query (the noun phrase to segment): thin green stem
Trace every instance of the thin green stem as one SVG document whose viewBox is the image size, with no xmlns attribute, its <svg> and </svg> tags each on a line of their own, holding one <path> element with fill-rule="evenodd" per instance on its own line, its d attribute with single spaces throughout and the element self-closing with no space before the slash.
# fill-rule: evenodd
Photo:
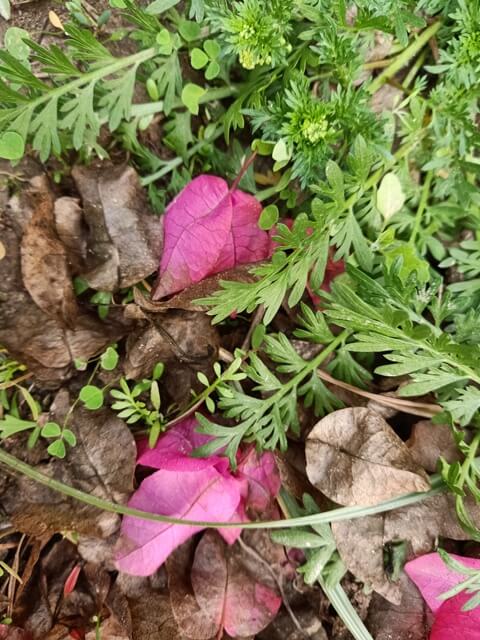
<svg viewBox="0 0 480 640">
<path fill-rule="evenodd" d="M 156 172 L 148 176 L 143 177 L 141 180 L 141 186 L 147 186 L 152 183 L 171 172 L 185 161 L 185 158 L 178 156 L 168 162 L 160 169 Z M 187 154 L 187 159 L 191 158 L 194 155 L 206 144 L 212 142 L 222 135 L 223 127 L 219 126 L 208 139 L 201 140 L 190 148 Z"/>
<path fill-rule="evenodd" d="M 415 218 L 413 230 L 409 240 L 409 244 L 413 246 L 415 245 L 415 241 L 421 227 L 422 218 L 427 206 L 428 200 L 430 193 L 431 185 L 433 177 L 433 171 L 429 171 L 426 176 L 423 186 L 419 204 L 417 210 Z"/>
<path fill-rule="evenodd" d="M 238 522 L 219 522 L 197 521 L 160 515 L 135 509 L 125 505 L 117 504 L 84 492 L 48 476 L 3 450 L 0 448 L 0 461 L 8 470 L 20 473 L 38 483 L 62 494 L 101 510 L 122 515 L 133 516 L 144 520 L 174 524 L 199 526 L 205 528 L 229 528 L 238 527 Z M 424 492 L 407 494 L 375 505 L 364 507 L 345 507 L 334 509 L 328 512 L 284 520 L 242 523 L 242 528 L 255 529 L 267 529 L 288 528 L 334 522 L 372 515 L 415 504 L 440 493 L 446 489 L 439 475 L 431 477 L 431 490 Z"/>
<path fill-rule="evenodd" d="M 81 75 L 80 77 L 67 83 L 51 89 L 28 104 L 28 108 L 35 109 L 42 104 L 56 98 L 75 91 L 84 85 L 97 81 L 104 77 L 114 74 L 126 67 L 140 64 L 154 57 L 158 52 L 155 46 L 131 55 L 121 58 L 112 58 L 113 62 L 102 66 L 94 70 Z"/>
<path fill-rule="evenodd" d="M 305 367 L 287 382 L 276 392 L 263 402 L 261 410 L 262 414 L 266 413 L 270 407 L 274 405 L 300 383 L 304 378 L 317 369 L 324 360 L 350 335 L 351 331 L 346 329 L 345 329 L 326 347 L 315 357 L 311 360 L 307 361 Z"/>
<path fill-rule="evenodd" d="M 401 69 L 419 52 L 436 33 L 440 27 L 442 23 L 438 21 L 432 24 L 426 29 L 403 51 L 398 55 L 386 69 L 373 80 L 368 89 L 371 94 L 375 92 Z"/>
</svg>

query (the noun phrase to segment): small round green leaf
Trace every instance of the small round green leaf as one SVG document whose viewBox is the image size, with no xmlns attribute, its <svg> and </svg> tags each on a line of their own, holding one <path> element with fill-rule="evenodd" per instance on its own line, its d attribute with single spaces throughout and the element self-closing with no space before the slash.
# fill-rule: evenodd
<svg viewBox="0 0 480 640">
<path fill-rule="evenodd" d="M 110 371 L 116 368 L 119 360 L 119 356 L 117 352 L 114 348 L 110 346 L 106 350 L 101 356 L 100 361 L 101 366 L 104 370 L 108 370 Z"/>
<path fill-rule="evenodd" d="M 24 141 L 21 135 L 16 132 L 8 131 L 0 135 L 0 157 L 9 160 L 18 160 L 23 157 L 25 149 Z"/>
<path fill-rule="evenodd" d="M 62 433 L 62 429 L 57 423 L 53 422 L 47 422 L 43 427 L 41 431 L 42 437 L 47 438 L 58 438 Z"/>
<path fill-rule="evenodd" d="M 220 72 L 220 68 L 219 64 L 215 61 L 211 61 L 208 66 L 205 72 L 205 77 L 207 80 L 211 80 L 218 76 Z"/>
<path fill-rule="evenodd" d="M 180 35 L 182 36 L 185 41 L 190 42 L 194 41 L 200 36 L 201 28 L 199 24 L 193 21 L 184 20 L 180 23 L 179 28 Z"/>
<path fill-rule="evenodd" d="M 209 396 L 205 399 L 205 403 L 207 408 L 210 413 L 214 413 L 215 411 L 215 403 L 211 397 Z"/>
<path fill-rule="evenodd" d="M 100 408 L 103 404 L 104 398 L 102 389 L 99 388 L 93 385 L 85 385 L 81 390 L 79 396 L 80 400 L 84 403 L 85 407 L 91 410 L 95 410 Z"/>
<path fill-rule="evenodd" d="M 75 434 L 69 429 L 65 428 L 62 435 L 64 440 L 72 447 L 76 446 L 77 440 Z"/>
<path fill-rule="evenodd" d="M 11 16 L 11 9 L 10 0 L 0 0 L 0 16 L 6 20 L 9 20 Z"/>
<path fill-rule="evenodd" d="M 197 377 L 200 383 L 207 387 L 210 385 L 209 381 L 206 375 L 202 372 L 197 372 Z"/>
<path fill-rule="evenodd" d="M 261 229 L 266 231 L 271 229 L 278 221 L 279 217 L 279 213 L 277 205 L 271 204 L 264 208 L 260 216 L 258 224 Z"/>
<path fill-rule="evenodd" d="M 210 39 L 204 42 L 203 47 L 206 53 L 207 53 L 211 60 L 215 59 L 219 56 L 221 49 L 220 45 L 214 40 Z"/>
<path fill-rule="evenodd" d="M 60 458 L 64 458 L 66 454 L 66 448 L 64 443 L 61 439 L 55 441 L 51 443 L 47 449 L 48 453 L 53 456 Z"/>
<path fill-rule="evenodd" d="M 380 184 L 377 194 L 377 207 L 380 212 L 387 221 L 402 208 L 405 201 L 405 197 L 400 180 L 395 173 L 390 172 L 384 176 Z"/>
<path fill-rule="evenodd" d="M 182 102 L 193 115 L 198 115 L 199 111 L 199 102 L 201 97 L 206 93 L 206 89 L 197 85 L 193 83 L 187 83 L 184 87 L 182 91 L 181 98 Z"/>
<path fill-rule="evenodd" d="M 191 64 L 194 69 L 200 69 L 204 67 L 209 61 L 208 56 L 204 52 L 204 51 L 198 48 L 195 48 L 191 51 L 190 56 Z"/>
<path fill-rule="evenodd" d="M 276 143 L 272 153 L 272 157 L 274 161 L 280 162 L 284 162 L 289 160 L 291 156 L 291 153 L 288 148 L 285 140 L 281 139 Z"/>
<path fill-rule="evenodd" d="M 22 60 L 28 59 L 30 49 L 28 45 L 23 41 L 25 38 L 29 38 L 29 33 L 24 29 L 16 27 L 11 27 L 5 32 L 4 43 L 5 47 L 10 54 L 17 59 Z"/>
<path fill-rule="evenodd" d="M 159 46 L 159 53 L 163 55 L 171 55 L 173 48 L 173 44 L 171 34 L 168 30 L 164 28 L 158 33 L 156 37 L 156 41 Z"/>
</svg>

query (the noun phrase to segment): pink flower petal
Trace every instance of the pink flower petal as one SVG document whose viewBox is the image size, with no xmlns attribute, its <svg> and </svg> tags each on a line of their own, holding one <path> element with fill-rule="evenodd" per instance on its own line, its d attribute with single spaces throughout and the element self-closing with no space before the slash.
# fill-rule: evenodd
<svg viewBox="0 0 480 640">
<path fill-rule="evenodd" d="M 221 472 L 228 467 L 228 460 L 219 456 L 211 456 L 207 458 L 193 458 L 190 453 L 195 449 L 210 441 L 213 437 L 197 432 L 198 422 L 194 417 L 187 417 L 162 435 L 153 449 L 149 448 L 147 438 L 137 443 L 138 455 L 138 464 L 157 469 L 163 469 L 175 471 L 193 471 L 215 466 Z"/>
<path fill-rule="evenodd" d="M 442 603 L 436 614 L 435 620 L 430 633 L 430 640 L 480 640 L 480 608 L 476 608 L 470 611 L 462 611 L 462 607 L 473 595 L 463 592 Z"/>
<path fill-rule="evenodd" d="M 235 479 L 222 474 L 212 467 L 196 471 L 158 471 L 144 480 L 129 502 L 129 506 L 142 510 L 177 518 L 200 521 L 228 521 L 235 513 L 240 501 L 240 493 L 238 483 Z M 202 526 L 178 525 L 149 521 L 127 515 L 123 520 L 121 530 L 121 538 L 116 557 L 118 569 L 131 574 L 142 576 L 150 575 L 158 569 L 173 550 L 203 528 Z"/>
<path fill-rule="evenodd" d="M 259 455 L 252 446 L 242 457 L 238 464 L 238 474 L 239 478 L 245 478 L 248 483 L 248 489 L 246 500 L 248 508 L 260 513 L 266 512 L 272 504 L 273 499 L 277 496 L 281 486 L 281 480 L 275 460 L 274 455 L 269 452 Z"/>
<path fill-rule="evenodd" d="M 260 260 L 268 256 L 269 246 L 268 234 L 260 229 L 257 224 L 262 209 L 260 204 L 253 196 L 238 190 L 230 191 L 226 181 L 218 177 L 203 174 L 191 181 L 172 202 L 167 208 L 164 217 L 164 247 L 160 267 L 160 276 L 152 297 L 156 300 L 181 290 L 208 276 L 237 265 Z"/>
<path fill-rule="evenodd" d="M 446 592 L 464 580 L 465 576 L 451 570 L 443 561 L 438 553 L 431 553 L 419 557 L 405 565 L 405 571 L 410 578 L 416 585 L 422 594 L 430 609 L 435 613 L 443 606 L 443 601 L 437 597 Z M 454 554 L 450 554 L 452 558 L 468 567 L 480 570 L 480 559 L 459 556 Z"/>
</svg>

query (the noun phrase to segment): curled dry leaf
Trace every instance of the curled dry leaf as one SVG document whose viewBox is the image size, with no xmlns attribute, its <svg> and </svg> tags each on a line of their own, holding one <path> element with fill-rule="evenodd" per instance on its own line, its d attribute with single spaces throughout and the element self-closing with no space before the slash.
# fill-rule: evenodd
<svg viewBox="0 0 480 640">
<path fill-rule="evenodd" d="M 259 202 L 251 195 L 236 189 L 231 190 L 222 178 L 202 174 L 190 182 L 170 204 L 166 209 L 164 225 L 164 248 L 160 265 L 159 279 L 152 296 L 156 300 L 177 292 L 207 277 L 235 266 L 265 259 L 269 255 L 270 245 L 269 235 L 258 227 L 258 221 L 262 208 Z"/>
<path fill-rule="evenodd" d="M 84 264 L 86 257 L 86 228 L 83 219 L 83 212 L 80 206 L 78 199 L 67 196 L 55 199 L 54 207 L 55 225 L 57 234 L 67 251 L 67 256 L 72 269 L 72 273 L 76 274 L 84 270 Z"/>
<path fill-rule="evenodd" d="M 402 574 L 399 580 L 400 600 L 399 604 L 393 604 L 378 594 L 373 595 L 370 605 L 366 624 L 374 640 L 427 640 L 429 627 L 428 613 L 424 604 L 423 600 L 416 587 L 406 575 Z"/>
<path fill-rule="evenodd" d="M 190 311 L 206 311 L 203 305 L 194 304 L 195 300 L 212 295 L 215 292 L 219 290 L 221 280 L 250 283 L 255 281 L 255 276 L 250 273 L 251 266 L 243 265 L 217 273 L 198 282 L 193 284 L 183 291 L 164 301 L 153 301 L 147 298 L 137 289 L 134 290 L 134 297 L 135 301 L 143 310 L 155 313 L 160 313 L 170 309 L 180 309 Z"/>
<path fill-rule="evenodd" d="M 36 468 L 41 472 L 89 494 L 119 503 L 125 503 L 132 491 L 136 450 L 132 434 L 124 422 L 107 408 L 94 412 L 81 408 L 76 408 L 69 419 L 68 426 L 75 433 L 77 444 L 64 460 L 52 459 Z M 104 512 L 70 498 L 21 476 L 17 480 L 15 491 L 10 487 L 1 498 L 3 508 L 18 530 L 33 535 L 47 531 L 53 534 L 60 531 L 76 531 L 90 536 L 107 537 L 118 529 L 120 519 L 118 515 Z M 51 418 L 61 424 L 69 405 L 67 394 L 60 392 L 55 400 L 56 408 Z"/>
<path fill-rule="evenodd" d="M 56 234 L 53 207 L 53 196 L 49 189 L 46 177 L 39 177 L 32 180 L 32 188 L 26 194 L 31 201 L 32 215 L 24 229 L 21 244 L 21 264 L 23 281 L 27 290 L 38 307 L 45 313 L 72 328 L 78 312 L 76 299 L 69 271 L 66 249 Z"/>
<path fill-rule="evenodd" d="M 276 615 L 281 604 L 281 599 L 272 580 L 261 565 L 245 561 L 244 555 L 239 545 L 229 548 L 215 532 L 207 531 L 195 551 L 190 577 L 188 571 L 191 554 L 191 545 L 185 545 L 170 558 L 167 564 L 171 602 L 175 617 L 182 633 L 192 640 L 207 640 L 222 635 L 223 628 L 230 637 L 245 637 L 254 636 L 267 626 Z"/>
<path fill-rule="evenodd" d="M 439 536 L 456 540 L 469 540 L 469 535 L 461 527 L 456 516 L 455 507 L 455 499 L 453 495 L 441 494 L 427 499 L 417 504 L 373 516 L 333 523 L 332 530 L 340 556 L 348 569 L 360 580 L 393 603 L 399 604 L 401 597 L 399 585 L 390 581 L 384 567 L 384 546 L 388 543 L 405 540 L 409 543 L 409 552 L 415 556 L 432 550 Z M 467 501 L 467 507 L 474 522 L 480 524 L 480 507 Z"/>
<path fill-rule="evenodd" d="M 427 471 L 432 473 L 436 472 L 438 459 L 442 456 L 449 464 L 461 459 L 461 453 L 455 442 L 451 428 L 447 425 L 438 424 L 434 424 L 429 420 L 422 420 L 413 425 L 412 432 L 410 437 L 406 444 L 409 448 L 413 459 Z"/>
<path fill-rule="evenodd" d="M 313 485 L 332 500 L 343 505 L 372 505 L 409 492 L 425 491 L 429 489 L 428 477 L 423 469 L 415 463 L 407 447 L 381 415 L 362 406 L 335 411 L 318 422 L 307 437 L 306 447 L 307 474 Z"/>
<path fill-rule="evenodd" d="M 84 219 L 88 227 L 86 272 L 82 275 L 92 288 L 107 291 L 131 286 L 156 271 L 160 257 L 162 237 L 161 221 L 149 211 L 144 192 L 134 169 L 126 166 L 118 166 L 114 167 L 101 164 L 87 167 L 78 166 L 73 169 L 72 173 L 81 196 Z"/>
<path fill-rule="evenodd" d="M 50 316 L 36 304 L 26 289 L 22 277 L 20 247 L 23 229 L 27 228 L 34 211 L 26 206 L 20 206 L 24 200 L 28 206 L 27 197 L 20 201 L 17 196 L 17 203 L 13 202 L 0 213 L 0 235 L 6 249 L 5 258 L 0 261 L 0 343 L 7 348 L 12 357 L 26 364 L 39 380 L 57 382 L 66 378 L 72 369 L 72 363 L 75 358 L 87 359 L 100 352 L 109 344 L 119 339 L 124 333 L 128 325 L 112 321 L 102 322 L 94 315 L 80 311 L 73 329 L 69 329 L 59 318 Z"/>
</svg>

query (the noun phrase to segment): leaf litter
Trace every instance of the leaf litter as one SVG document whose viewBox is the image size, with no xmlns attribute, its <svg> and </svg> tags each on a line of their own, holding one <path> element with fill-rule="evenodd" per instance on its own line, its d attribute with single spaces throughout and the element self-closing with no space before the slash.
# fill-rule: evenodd
<svg viewBox="0 0 480 640">
<path fill-rule="evenodd" d="M 225 284 L 241 294 L 243 285 L 260 286 L 270 267 L 282 274 L 285 247 L 296 256 L 299 242 L 315 233 L 301 216 L 279 220 L 277 204 L 264 206 L 253 194 L 256 178 L 266 179 L 278 204 L 298 198 L 300 173 L 286 190 L 274 190 L 292 151 L 282 138 L 274 147 L 275 173 L 245 173 L 256 152 L 231 183 L 211 173 L 214 159 L 198 177 L 177 173 L 166 193 L 176 193 L 161 218 L 156 217 L 134 168 L 106 161 L 74 166 L 66 181 L 48 180 L 43 168 L 23 161 L 0 195 L 0 344 L 28 370 L 28 387 L 17 387 L 15 375 L 0 392 L 12 388 L 14 396 L 0 396 L 0 418 L 12 411 L 17 421 L 32 411 L 39 430 L 73 434 L 76 444 L 64 459 L 49 457 L 46 442 L 21 434 L 5 438 L 4 448 L 42 473 L 94 497 L 164 515 L 236 525 L 204 531 L 205 527 L 154 522 L 100 511 L 18 475 L 0 474 L 0 501 L 3 514 L 0 558 L 12 561 L 1 605 L 9 615 L 0 627 L 0 639 L 97 640 L 252 638 L 267 640 L 350 640 L 351 636 L 321 590 L 300 579 L 308 553 L 307 539 L 320 549 L 327 529 L 347 570 L 341 583 L 361 624 L 363 620 L 374 640 L 468 640 L 478 632 L 478 614 L 464 610 L 469 596 L 463 590 L 439 606 L 439 592 L 459 586 L 462 574 L 447 567 L 434 550 L 440 545 L 454 551 L 449 557 L 476 572 L 479 560 L 468 556 L 470 534 L 458 522 L 459 497 L 443 493 L 380 514 L 339 521 L 298 530 L 298 551 L 273 542 L 268 532 L 242 529 L 242 524 L 291 516 L 291 495 L 306 505 L 304 493 L 314 496 L 322 512 L 343 506 L 363 508 L 431 489 L 429 474 L 449 468 L 453 478 L 472 436 L 429 420 L 413 423 L 408 415 L 431 417 L 440 411 L 429 379 L 416 384 L 420 401 L 396 397 L 410 373 L 402 364 L 384 365 L 404 371 L 385 394 L 377 380 L 362 377 L 368 359 L 353 361 L 345 341 L 308 382 L 292 385 L 291 404 L 273 403 L 279 424 L 291 425 L 288 452 L 264 451 L 253 436 L 237 447 L 233 466 L 224 455 L 229 435 L 240 417 L 235 402 L 237 392 L 254 405 L 274 397 L 298 364 L 319 356 L 330 338 L 320 316 L 337 283 L 349 283 L 348 242 L 353 243 L 353 261 L 364 267 L 370 261 L 364 237 L 353 227 L 339 231 L 336 255 L 296 269 L 308 295 L 284 297 L 293 282 L 270 291 L 279 310 L 272 322 L 279 335 L 316 334 L 315 351 L 274 353 L 265 337 L 265 297 L 252 323 L 231 304 L 222 327 L 213 327 L 199 299 L 208 299 Z M 385 167 L 371 209 L 388 224 L 404 214 L 411 192 L 407 177 Z M 158 416 L 156 432 L 114 412 L 109 393 L 120 386 L 131 391 L 129 411 Z M 395 79 L 381 87 L 382 73 L 371 106 L 378 112 L 395 109 L 402 91 Z M 365 60 L 381 69 L 391 54 L 394 37 L 374 33 L 376 44 Z M 328 165 L 326 190 L 339 206 L 345 201 L 343 175 Z M 388 267 L 410 268 L 417 257 L 397 247 Z M 480 522 L 478 507 L 470 497 L 460 503 L 475 526 Z M 179 30 L 186 42 L 195 41 L 195 23 L 187 20 Z M 476 385 L 464 394 L 472 416 L 476 409 Z M 236 366 L 225 385 L 217 360 Z M 19 134 L 2 135 L 3 154 L 18 153 L 7 146 Z M 185 157 L 189 143 L 178 130 L 168 144 L 178 139 Z M 178 3 L 153 3 L 151 16 Z M 311 144 L 318 133 L 313 122 L 304 131 Z M 202 14 L 203 2 L 195 2 L 189 19 Z M 96 2 L 91 3 L 85 19 L 96 21 Z M 211 413 L 221 424 L 206 427 L 203 418 Z M 54 13 L 50 23 L 63 30 L 64 20 Z M 165 195 L 152 190 L 150 200 L 155 206 Z M 156 39 L 171 52 L 163 29 Z M 300 332 L 293 327 L 309 304 Z M 367 68 L 359 75 L 358 86 L 371 76 Z M 385 254 L 392 237 L 378 239 Z M 202 96 L 204 89 L 190 82 L 192 92 Z M 355 13 L 349 9 L 344 21 L 355 23 Z M 211 58 L 206 73 L 213 73 L 218 63 Z M 396 37 L 409 39 L 397 22 Z M 251 312 L 256 305 L 250 300 L 240 308 Z M 250 357 L 237 347 L 252 344 Z M 197 99 L 187 108 L 199 115 Z M 296 404 L 297 395 L 306 397 L 305 407 Z M 301 413 L 297 431 L 291 417 Z M 431 239 L 431 254 L 441 250 Z M 198 446 L 211 455 L 196 456 Z M 92 389 L 98 403 L 84 392 Z"/>
</svg>

